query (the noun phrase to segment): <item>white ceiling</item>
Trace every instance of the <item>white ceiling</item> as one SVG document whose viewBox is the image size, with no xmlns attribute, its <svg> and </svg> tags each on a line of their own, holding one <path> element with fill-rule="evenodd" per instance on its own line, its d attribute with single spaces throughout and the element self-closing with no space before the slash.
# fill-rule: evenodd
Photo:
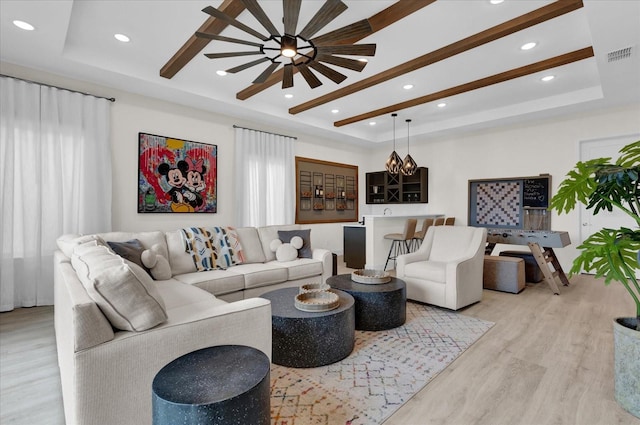
<svg viewBox="0 0 640 425">
<path fill-rule="evenodd" d="M 247 87 L 266 66 L 259 65 L 236 74 L 220 77 L 214 72 L 254 60 L 252 56 L 210 60 L 203 53 L 245 50 L 252 48 L 214 41 L 171 79 L 161 78 L 158 72 L 209 16 L 201 11 L 206 6 L 218 7 L 221 1 L 56 0 L 0 0 L 0 60 L 123 90 L 193 106 L 271 126 L 319 135 L 335 140 L 364 146 L 392 140 L 392 119 L 389 114 L 339 127 L 334 127 L 334 122 L 591 46 L 596 56 L 573 63 L 399 111 L 396 127 L 399 140 L 406 134 L 405 119 L 411 118 L 411 136 L 430 135 L 500 125 L 536 118 L 640 102 L 640 0 L 585 0 L 582 8 L 364 90 L 295 115 L 288 114 L 289 108 L 331 92 L 551 3 L 543 0 L 506 0 L 500 5 L 491 5 L 488 0 L 439 0 L 404 19 L 365 38 L 358 43 L 377 43 L 377 51 L 361 73 L 336 67 L 348 78 L 338 85 L 320 75 L 323 86 L 311 90 L 299 73 L 294 76 L 294 88 L 284 90 L 277 84 L 244 101 L 236 100 L 236 93 Z M 349 8 L 318 34 L 324 33 L 378 13 L 396 2 L 388 0 L 344 0 Z M 278 28 L 282 17 L 281 0 L 266 0 L 259 3 Z M 304 0 L 298 27 L 305 24 L 324 2 L 319 0 Z M 632 47 L 630 59 L 607 62 L 607 52 Z M 247 10 L 237 20 L 265 32 Z M 248 40 L 252 37 L 230 26 L 220 34 Z M 11 23 L 16 19 L 27 21 L 36 27 L 35 31 L 22 31 Z M 124 33 L 132 39 L 126 44 L 114 40 L 114 33 Z M 520 46 L 530 40 L 539 44 L 530 51 L 520 51 Z M 556 76 L 551 82 L 544 83 L 539 79 L 548 73 Z M 415 85 L 410 91 L 401 87 L 408 83 Z M 442 101 L 448 103 L 444 109 L 435 105 Z M 285 99 L 284 93 L 294 94 L 292 99 Z"/>
</svg>

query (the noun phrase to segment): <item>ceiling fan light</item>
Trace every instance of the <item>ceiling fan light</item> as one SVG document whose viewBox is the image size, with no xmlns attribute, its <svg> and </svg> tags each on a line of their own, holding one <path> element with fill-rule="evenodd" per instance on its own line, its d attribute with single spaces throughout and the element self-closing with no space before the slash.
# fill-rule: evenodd
<svg viewBox="0 0 640 425">
<path fill-rule="evenodd" d="M 280 52 L 284 57 L 291 58 L 295 57 L 297 54 L 297 42 L 296 38 L 288 35 L 283 35 L 281 39 L 281 48 Z"/>
</svg>

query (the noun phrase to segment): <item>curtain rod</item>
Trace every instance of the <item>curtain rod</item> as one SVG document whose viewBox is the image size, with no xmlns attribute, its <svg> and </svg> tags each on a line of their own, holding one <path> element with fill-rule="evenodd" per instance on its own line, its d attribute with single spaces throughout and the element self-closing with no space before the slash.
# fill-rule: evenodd
<svg viewBox="0 0 640 425">
<path fill-rule="evenodd" d="M 0 77 L 5 77 L 14 79 L 42 86 L 58 89 L 81 94 L 94 97 L 96 98 L 105 99 L 111 102 L 115 102 L 117 100 L 113 97 L 109 98 L 75 90 L 70 89 L 63 87 L 47 84 L 39 82 L 7 75 L 3 74 L 0 74 Z"/>
<path fill-rule="evenodd" d="M 258 130 L 250 128 L 240 126 L 236 125 L 233 125 L 233 128 L 238 128 L 247 130 L 256 131 L 269 134 L 285 137 L 294 138 L 292 139 L 297 140 L 297 137 L 293 136 L 286 135 Z"/>
</svg>

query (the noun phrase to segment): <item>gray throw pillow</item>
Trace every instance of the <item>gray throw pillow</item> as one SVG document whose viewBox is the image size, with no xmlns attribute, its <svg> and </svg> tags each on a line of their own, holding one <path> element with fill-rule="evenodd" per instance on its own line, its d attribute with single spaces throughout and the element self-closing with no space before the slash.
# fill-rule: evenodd
<svg viewBox="0 0 640 425">
<path fill-rule="evenodd" d="M 148 274 L 150 271 L 143 263 L 141 258 L 142 252 L 146 249 L 138 239 L 134 239 L 124 242 L 114 242 L 108 241 L 107 243 L 112 250 L 117 254 L 127 260 L 132 262 L 143 268 Z"/>
<path fill-rule="evenodd" d="M 312 258 L 312 251 L 310 241 L 310 233 L 311 229 L 300 229 L 302 230 L 278 231 L 278 238 L 284 243 L 289 243 L 291 239 L 295 236 L 300 236 L 303 240 L 303 246 L 298 251 L 298 258 Z"/>
</svg>

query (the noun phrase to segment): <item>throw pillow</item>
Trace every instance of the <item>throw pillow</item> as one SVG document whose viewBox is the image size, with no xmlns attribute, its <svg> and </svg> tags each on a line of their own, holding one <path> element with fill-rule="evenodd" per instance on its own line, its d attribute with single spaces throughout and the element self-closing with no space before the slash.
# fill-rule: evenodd
<svg viewBox="0 0 640 425">
<path fill-rule="evenodd" d="M 233 228 L 229 227 L 214 227 L 210 229 L 212 237 L 212 244 L 216 247 L 218 255 L 218 263 L 222 264 L 224 268 L 227 268 L 237 264 L 241 264 L 243 261 L 242 247 L 240 244 L 237 234 Z"/>
<path fill-rule="evenodd" d="M 160 244 L 154 244 L 151 248 L 142 252 L 141 259 L 145 267 L 149 269 L 151 275 L 154 280 L 169 280 L 172 276 L 172 272 L 168 260 L 160 254 L 162 248 Z"/>
<path fill-rule="evenodd" d="M 298 251 L 298 258 L 312 258 L 312 251 L 310 241 L 310 233 L 311 229 L 303 229 L 299 230 L 291 230 L 287 231 L 279 230 L 278 235 L 279 239 L 284 243 L 290 242 L 292 237 L 297 236 L 301 237 L 303 241 L 303 245 Z"/>
<path fill-rule="evenodd" d="M 271 242 L 270 247 L 272 251 L 276 253 L 276 257 L 277 261 L 282 262 L 286 262 L 295 260 L 298 256 L 298 250 L 303 246 L 303 240 L 298 236 L 292 237 L 290 242 L 286 243 L 282 243 L 281 239 L 276 239 Z"/>
<path fill-rule="evenodd" d="M 193 227 L 181 229 L 185 246 L 185 252 L 190 254 L 198 271 L 205 271 L 219 269 L 226 269 L 226 264 L 222 261 L 218 261 L 219 256 L 218 252 L 218 248 L 214 242 L 213 236 L 210 230 L 206 228 Z"/>
<path fill-rule="evenodd" d="M 159 292 L 149 275 L 141 268 L 134 263 L 128 261 L 114 253 L 105 246 L 95 245 L 87 242 L 86 246 L 77 247 L 74 251 L 71 262 L 80 280 L 90 296 L 102 311 L 114 328 L 129 331 L 142 331 L 153 327 L 167 320 L 165 305 Z"/>
<path fill-rule="evenodd" d="M 132 262 L 136 264 L 148 272 L 149 272 L 149 269 L 145 267 L 143 263 L 141 258 L 142 252 L 146 249 L 138 239 L 135 239 L 124 242 L 117 242 L 107 241 L 107 243 L 112 250 L 117 254 L 127 260 Z"/>
</svg>

